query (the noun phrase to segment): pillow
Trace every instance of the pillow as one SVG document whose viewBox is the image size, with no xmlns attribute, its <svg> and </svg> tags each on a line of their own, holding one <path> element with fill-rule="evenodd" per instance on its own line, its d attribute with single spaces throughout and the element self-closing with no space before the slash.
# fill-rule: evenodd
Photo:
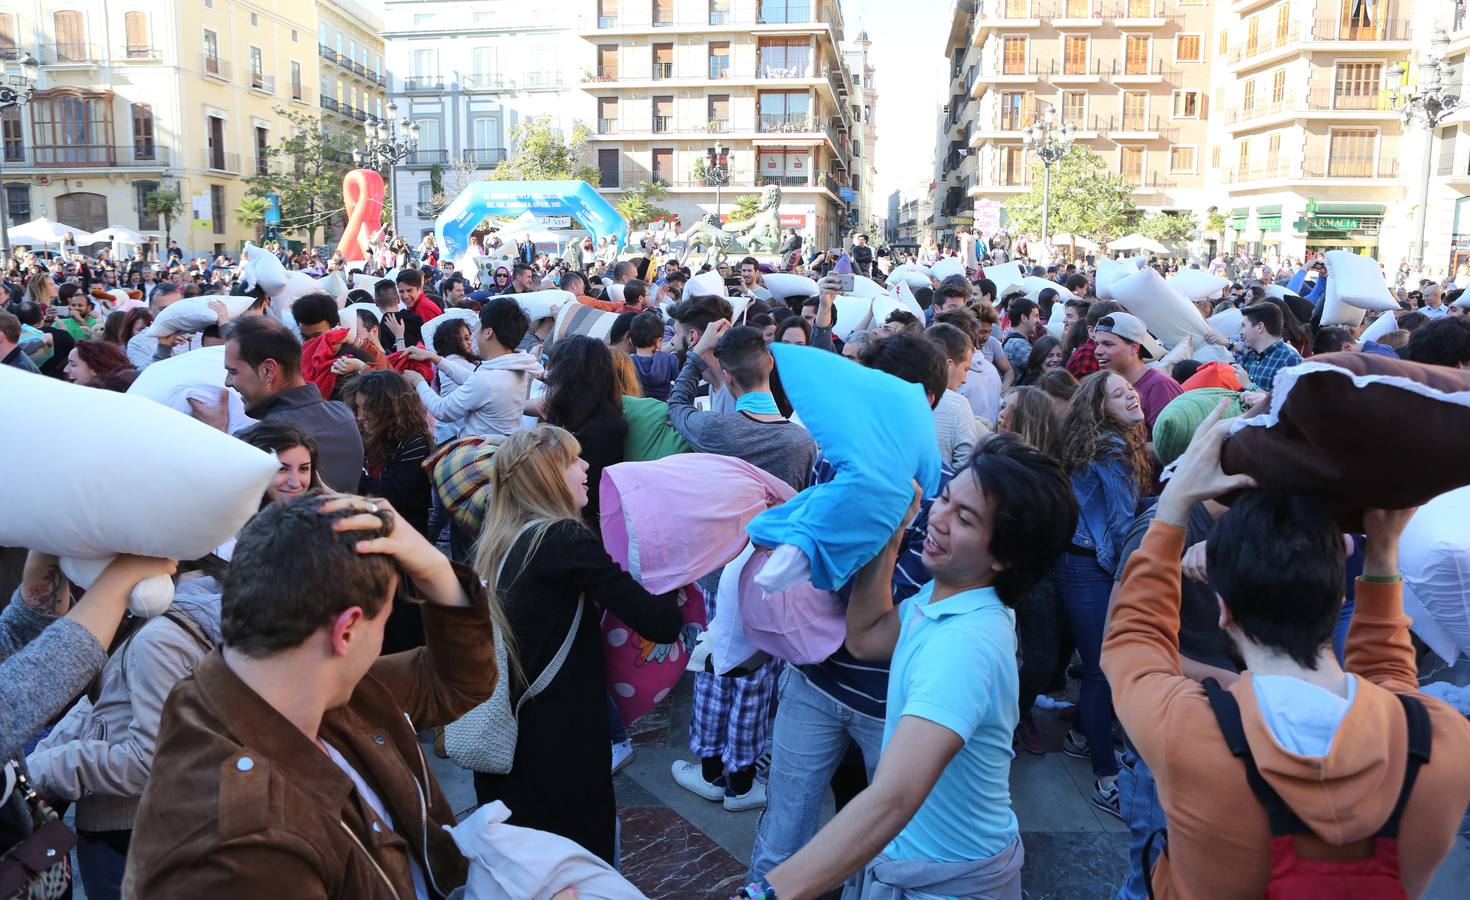
<svg viewBox="0 0 1470 900">
<path fill-rule="evenodd" d="M 1393 312 L 1386 311 L 1381 313 L 1364 329 L 1359 338 L 1359 344 L 1370 341 L 1376 341 L 1391 331 L 1396 330 L 1398 326 L 1397 317 Z"/>
<path fill-rule="evenodd" d="M 1212 298 L 1218 295 L 1230 285 L 1229 281 L 1198 269 L 1186 268 L 1168 278 L 1168 284 L 1177 292 L 1188 299 L 1193 300 Z"/>
<path fill-rule="evenodd" d="M 153 322 L 144 333 L 153 338 L 179 333 L 197 333 L 219 321 L 218 314 L 208 305 L 214 301 L 223 302 L 231 318 L 239 317 L 256 302 L 256 298 L 236 295 L 204 295 L 179 300 L 168 306 Z"/>
<path fill-rule="evenodd" d="M 356 341 L 359 322 L 358 311 L 365 311 L 372 314 L 374 319 L 381 321 L 382 313 L 376 305 L 371 303 L 354 303 L 339 310 L 339 326 L 349 329 L 349 341 Z"/>
<path fill-rule="evenodd" d="M 1021 286 L 1025 277 L 1023 269 L 1017 261 L 983 267 L 984 277 L 992 281 L 996 287 L 995 297 L 997 301 Z"/>
<path fill-rule="evenodd" d="M 870 278 L 854 273 L 854 286 L 851 296 L 866 299 L 870 299 L 881 296 L 886 293 L 886 289 Z"/>
<path fill-rule="evenodd" d="M 468 533 L 478 535 L 490 500 L 492 477 L 491 469 L 497 445 L 488 443 L 482 436 L 474 435 L 457 438 L 441 445 L 420 465 L 428 473 L 433 488 L 443 506 Z"/>
<path fill-rule="evenodd" d="M 824 350 L 775 343 L 770 348 L 790 402 L 837 473 L 831 481 L 809 488 L 780 506 L 761 513 L 747 528 L 750 538 L 765 547 L 794 546 L 806 557 L 813 587 L 835 591 L 878 553 L 899 525 L 913 497 L 911 479 L 916 479 L 928 497 L 937 490 L 941 467 L 933 413 L 921 386 L 860 365 Z M 770 591 L 783 585 L 766 585 Z"/>
<path fill-rule="evenodd" d="M 1135 274 L 1137 270 L 1133 266 L 1117 261 L 1105 256 L 1098 256 L 1094 284 L 1096 296 L 1103 300 L 1115 300 L 1112 290 L 1113 285 L 1123 279 Z"/>
<path fill-rule="evenodd" d="M 913 290 L 917 290 L 921 288 L 932 288 L 932 284 L 929 269 L 915 264 L 905 264 L 894 268 L 886 279 L 891 288 L 896 282 L 905 284 Z"/>
<path fill-rule="evenodd" d="M 806 580 L 776 592 L 766 592 L 756 582 L 756 577 L 770 556 L 770 550 L 758 549 L 739 575 L 739 615 L 742 629 L 750 645 L 777 658 L 797 665 L 822 663 L 843 645 L 846 633 L 845 607 L 833 592 L 816 589 Z"/>
<path fill-rule="evenodd" d="M 1064 300 L 1059 300 L 1053 304 L 1050 316 L 1046 323 L 1046 329 L 1051 335 L 1060 339 L 1064 337 L 1065 327 L 1065 318 L 1066 306 Z"/>
<path fill-rule="evenodd" d="M 139 373 L 126 393 L 146 398 L 187 415 L 192 415 L 189 399 L 200 400 L 212 406 L 218 404 L 220 391 L 225 389 L 226 372 L 224 366 L 225 346 L 218 345 L 194 350 L 153 363 Z M 229 415 L 228 431 L 233 434 L 255 422 L 245 414 L 242 398 L 235 390 L 229 389 L 228 407 Z"/>
<path fill-rule="evenodd" d="M 764 653 L 754 646 L 744 632 L 740 609 L 743 600 L 740 581 L 745 569 L 758 548 L 754 542 L 747 542 L 737 557 L 725 566 L 721 574 L 705 632 L 700 637 L 700 643 L 708 647 L 710 668 L 715 674 L 722 675 L 747 667 L 752 660 L 764 657 Z"/>
<path fill-rule="evenodd" d="M 604 294 L 606 299 L 611 301 L 620 303 L 625 302 L 625 289 L 626 285 L 614 283 L 606 286 Z"/>
<path fill-rule="evenodd" d="M 574 335 L 584 335 L 606 342 L 618 313 L 601 310 L 575 301 L 563 304 L 557 314 L 552 331 L 546 342 L 547 349 L 554 345 L 555 341 Z"/>
<path fill-rule="evenodd" d="M 323 292 L 324 288 L 316 278 L 303 271 L 296 270 L 288 273 L 286 284 L 280 291 L 270 294 L 273 308 L 277 310 L 278 314 L 283 310 L 289 311 L 291 304 L 296 300 L 309 294 Z"/>
<path fill-rule="evenodd" d="M 835 319 L 832 332 L 840 340 L 846 341 L 854 331 L 866 329 L 872 317 L 872 311 L 875 304 L 883 300 L 886 295 L 880 294 L 871 298 L 843 295 L 836 297 L 833 304 Z"/>
<path fill-rule="evenodd" d="M 1187 334 L 1184 339 L 1171 348 L 1161 357 L 1147 361 L 1146 365 L 1151 368 L 1159 369 L 1164 374 L 1170 377 L 1174 366 L 1179 362 L 1192 357 L 1194 346 L 1195 337 Z"/>
<path fill-rule="evenodd" d="M 468 864 L 466 885 L 460 897 L 485 899 L 549 897 L 576 887 L 575 895 L 603 900 L 636 900 L 644 895 L 605 862 L 573 841 L 549 832 L 508 824 L 511 813 L 504 803 L 498 800 L 482 806 L 448 831 Z"/>
<path fill-rule="evenodd" d="M 1399 547 L 1399 566 L 1404 584 L 1404 609 L 1413 618 L 1413 629 L 1444 659 L 1453 664 L 1460 653 L 1470 653 L 1470 531 L 1464 527 L 1470 520 L 1470 488 L 1460 488 L 1431 499 L 1414 514 L 1402 534 Z"/>
<path fill-rule="evenodd" d="M 700 632 L 706 628 L 706 612 L 703 594 L 697 587 L 690 585 L 680 589 L 679 600 L 683 625 L 677 640 L 667 644 L 657 644 L 640 636 L 611 612 L 604 613 L 600 626 L 603 642 L 604 665 L 610 696 L 625 724 L 632 724 L 665 698 L 684 673 L 688 658 Z"/>
<path fill-rule="evenodd" d="M 692 277 L 686 284 L 682 297 L 686 299 L 692 296 L 706 296 L 711 295 L 725 297 L 729 294 L 723 278 L 718 271 L 711 270 Z"/>
<path fill-rule="evenodd" d="M 1336 279 L 1329 279 L 1325 293 L 1321 322 L 1322 326 L 1340 325 L 1350 327 L 1355 327 L 1361 324 L 1366 315 L 1365 309 L 1347 304 L 1341 298 L 1335 288 Z"/>
<path fill-rule="evenodd" d="M 1361 533 L 1361 513 L 1364 508 L 1400 509 L 1421 505 L 1437 495 L 1470 483 L 1470 468 L 1465 467 L 1463 442 L 1445 436 L 1470 434 L 1470 371 L 1415 363 L 1374 354 L 1339 352 L 1315 356 L 1278 374 L 1268 400 L 1234 423 L 1222 455 L 1225 472 L 1251 474 L 1263 488 L 1301 491 L 1319 495 L 1335 513 L 1345 532 Z M 1413 460 L 1388 479 L 1382 473 L 1388 460 Z"/>
<path fill-rule="evenodd" d="M 1396 310 L 1401 308 L 1389 290 L 1377 260 L 1346 250 L 1334 250 L 1326 252 L 1325 257 L 1329 280 L 1326 289 L 1329 297 L 1336 295 L 1342 303 L 1366 310 Z"/>
<path fill-rule="evenodd" d="M 773 273 L 764 275 L 764 284 L 775 300 L 784 301 L 790 297 L 815 297 L 819 295 L 817 282 L 809 277 L 783 273 Z"/>
<path fill-rule="evenodd" d="M 1232 400 L 1223 417 L 1230 418 L 1243 414 L 1244 409 L 1239 400 L 1239 391 L 1213 387 L 1201 387 L 1197 389 L 1189 389 L 1172 399 L 1160 412 L 1153 425 L 1152 433 L 1155 450 L 1162 464 L 1168 466 L 1184 453 L 1199 426 L 1223 399 Z"/>
<path fill-rule="evenodd" d="M 955 275 L 964 276 L 966 272 L 963 262 L 957 257 L 944 257 L 930 266 L 929 273 L 933 278 L 941 281 L 948 277 Z"/>
<path fill-rule="evenodd" d="M 380 276 L 370 275 L 354 272 L 351 277 L 351 289 L 358 290 L 366 290 L 370 295 L 374 293 L 376 284 L 381 280 L 385 280 Z"/>
<path fill-rule="evenodd" d="M 1075 294 L 1065 287 L 1049 279 L 1038 276 L 1027 276 L 1020 280 L 1020 286 L 1023 290 L 1027 298 L 1039 303 L 1039 296 L 1042 291 L 1049 289 L 1057 291 L 1058 295 L 1056 305 L 1063 305 L 1068 300 L 1075 298 Z"/>
<path fill-rule="evenodd" d="M 1155 269 L 1147 268 L 1114 283 L 1112 288 L 1113 298 L 1141 320 L 1152 334 L 1168 347 L 1173 347 L 1191 335 L 1198 337 L 1201 343 L 1211 330 L 1193 303 L 1172 289 Z"/>
<path fill-rule="evenodd" d="M 240 253 L 240 272 L 241 284 L 245 290 L 252 290 L 259 287 L 268 297 L 284 288 L 288 278 L 288 273 L 282 262 L 273 254 L 247 241 Z"/>
<path fill-rule="evenodd" d="M 340 307 L 344 305 L 349 291 L 347 285 L 340 272 L 333 272 L 318 279 L 318 283 L 323 291 L 334 297 Z"/>
<path fill-rule="evenodd" d="M 1244 316 L 1242 310 L 1238 308 L 1230 308 L 1214 314 L 1206 320 L 1208 325 L 1216 331 L 1228 338 L 1235 339 L 1240 338 L 1244 322 Z"/>
<path fill-rule="evenodd" d="M 610 556 L 651 593 L 663 593 L 694 582 L 734 559 L 746 543 L 745 526 L 760 513 L 789 499 L 796 493 L 782 480 L 742 460 L 717 454 L 683 453 L 652 461 L 620 463 L 604 468 L 598 489 L 601 501 L 600 516 L 603 543 Z M 709 488 L 700 504 L 669 504 L 668 491 L 670 484 L 702 484 Z"/>
<path fill-rule="evenodd" d="M 1185 392 L 1206 388 L 1220 388 L 1239 393 L 1243 388 L 1231 363 L 1213 361 L 1202 364 L 1191 377 L 1180 385 Z"/>
<path fill-rule="evenodd" d="M 545 290 L 533 292 L 509 295 L 522 306 L 533 326 L 541 319 L 556 316 L 558 309 L 568 304 L 577 304 L 576 297 L 569 292 L 561 290 Z"/>
<path fill-rule="evenodd" d="M 232 537 L 256 511 L 278 465 L 273 456 L 144 397 L 82 387 L 0 366 L 0 420 L 7 424 L 7 448 L 19 459 L 45 459 L 52 470 L 64 472 L 93 471 L 98 460 L 97 436 L 106 435 L 105 456 L 128 462 L 125 478 L 0 478 L 0 546 L 25 547 L 60 556 L 65 574 L 87 588 L 114 554 L 125 553 L 181 560 L 201 558 Z M 139 586 L 130 608 L 142 615 L 158 614 L 172 601 L 172 583 L 162 575 Z"/>
<path fill-rule="evenodd" d="M 438 316 L 432 318 L 421 327 L 422 342 L 427 347 L 432 348 L 434 336 L 441 325 L 450 320 L 462 320 L 470 326 L 472 336 L 480 330 L 480 318 L 478 313 L 471 309 L 451 307 Z"/>
</svg>

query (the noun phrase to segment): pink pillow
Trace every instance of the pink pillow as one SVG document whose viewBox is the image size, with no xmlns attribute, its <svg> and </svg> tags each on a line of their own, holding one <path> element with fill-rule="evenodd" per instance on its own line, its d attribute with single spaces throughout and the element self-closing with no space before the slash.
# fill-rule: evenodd
<svg viewBox="0 0 1470 900">
<path fill-rule="evenodd" d="M 605 613 L 601 625 L 604 647 L 605 670 L 610 693 L 624 722 L 631 724 L 648 712 L 654 705 L 665 698 L 684 672 L 688 655 L 706 622 L 703 594 L 697 587 L 691 585 L 681 589 L 681 608 L 683 623 L 678 640 L 668 644 L 656 644 L 640 636 L 611 613 Z"/>
<path fill-rule="evenodd" d="M 796 664 L 809 664 L 823 662 L 843 644 L 846 630 L 845 610 L 834 593 L 817 589 L 807 579 L 777 593 L 766 593 L 754 580 L 770 557 L 771 550 L 762 548 L 754 553 L 740 575 L 740 615 L 742 628 L 751 645 L 777 658 Z"/>
</svg>

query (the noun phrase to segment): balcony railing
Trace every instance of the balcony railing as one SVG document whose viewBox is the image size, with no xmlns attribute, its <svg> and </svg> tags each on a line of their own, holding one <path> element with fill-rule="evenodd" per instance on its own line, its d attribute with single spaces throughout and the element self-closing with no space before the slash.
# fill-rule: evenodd
<svg viewBox="0 0 1470 900">
<path fill-rule="evenodd" d="M 1386 96 L 1382 96 L 1377 92 L 1366 94 L 1339 94 L 1334 91 L 1322 90 L 1312 92 L 1308 99 L 1308 108 L 1314 110 L 1377 111 L 1393 111 L 1391 103 Z"/>
<path fill-rule="evenodd" d="M 341 105 L 336 98 L 323 94 L 320 98 L 320 103 L 321 107 L 330 111 L 337 112 L 341 112 Z"/>
<path fill-rule="evenodd" d="M 507 159 L 507 152 L 505 148 L 474 148 L 464 151 L 464 157 L 465 161 L 480 165 L 495 166 Z"/>
<path fill-rule="evenodd" d="M 423 166 L 442 165 L 448 162 L 448 150 L 418 150 L 408 155 L 403 164 L 409 166 Z"/>
<path fill-rule="evenodd" d="M 1168 16 L 1164 3 L 1159 0 L 1126 0 L 1110 7 L 1104 13 L 1104 17 L 1110 19 L 1151 19 L 1164 18 Z"/>
<path fill-rule="evenodd" d="M 1292 110 L 1296 104 L 1294 98 L 1289 95 L 1277 100 L 1264 101 L 1257 101 L 1249 105 L 1244 105 L 1230 108 L 1227 114 L 1227 123 L 1232 124 L 1273 115 Z"/>
<path fill-rule="evenodd" d="M 324 44 L 319 43 L 318 47 L 319 51 L 319 55 L 323 58 L 335 63 L 339 58 L 335 50 Z"/>
<path fill-rule="evenodd" d="M 1309 156 L 1302 162 L 1302 177 L 1307 178 L 1396 178 L 1398 174 L 1398 160 L 1391 157 L 1382 158 L 1377 160 L 1354 158 L 1347 159 L 1330 157 Z"/>
<path fill-rule="evenodd" d="M 260 73 L 252 72 L 250 78 L 250 86 L 252 89 L 274 94 L 275 90 L 275 77 L 266 75 Z"/>
<path fill-rule="evenodd" d="M 41 45 L 42 63 L 46 65 L 83 65 L 96 63 L 104 57 L 98 46 L 90 43 L 70 41 Z"/>
<path fill-rule="evenodd" d="M 1230 49 L 1228 58 L 1230 63 L 1237 63 L 1274 51 L 1300 39 L 1301 31 L 1298 24 L 1293 24 L 1285 29 L 1273 29 L 1266 33 L 1257 35 L 1254 41 L 1247 40 Z"/>
<path fill-rule="evenodd" d="M 1179 69 L 1165 64 L 1162 60 L 1156 59 L 1151 61 L 1135 59 L 1112 60 L 1110 75 L 1115 78 L 1122 77 L 1156 77 L 1171 82 L 1177 82 L 1179 78 Z"/>
<path fill-rule="evenodd" d="M 170 164 L 171 156 L 169 149 L 152 142 L 144 142 L 139 144 L 117 147 L 105 145 L 74 144 L 63 146 L 41 146 L 29 148 L 33 165 L 37 167 L 119 167 L 164 168 Z M 27 148 L 14 146 L 5 148 L 5 162 L 24 162 Z"/>
<path fill-rule="evenodd" d="M 524 89 L 553 89 L 562 87 L 562 76 L 560 72 L 553 71 L 526 72 L 519 78 L 519 86 Z"/>
<path fill-rule="evenodd" d="M 1313 26 L 1312 35 L 1314 41 L 1408 41 L 1410 21 L 1406 19 L 1384 19 L 1371 24 L 1358 25 L 1336 19 L 1316 19 Z"/>
<path fill-rule="evenodd" d="M 620 80 L 620 69 L 616 67 L 607 67 L 599 66 L 594 72 L 590 73 L 589 81 L 599 83 L 616 82 Z"/>
<path fill-rule="evenodd" d="M 598 134 L 614 134 L 618 132 L 619 128 L 619 119 L 615 118 L 599 118 L 598 123 Z"/>
<path fill-rule="evenodd" d="M 441 75 L 420 75 L 404 78 L 404 90 L 407 92 L 444 90 L 444 81 Z"/>
<path fill-rule="evenodd" d="M 1102 19 L 1104 15 L 1101 3 L 1094 0 L 1061 0 L 1052 11 L 1053 17 L 1067 19 Z"/>
<path fill-rule="evenodd" d="M 984 3 L 976 18 L 987 20 L 1016 20 L 1035 19 L 1051 16 L 1053 12 L 1049 5 L 1036 0 L 992 0 L 992 2 Z"/>
<path fill-rule="evenodd" d="M 662 116 L 656 115 L 652 117 L 652 133 L 667 133 L 672 129 L 673 120 L 673 116 Z"/>
<path fill-rule="evenodd" d="M 1223 170 L 1223 179 L 1225 183 L 1233 184 L 1283 178 L 1288 177 L 1288 168 L 1284 162 L 1278 161 L 1255 166 L 1243 166 L 1237 165 L 1229 167 Z"/>
<path fill-rule="evenodd" d="M 202 153 L 204 168 L 211 171 L 226 172 L 236 174 L 241 174 L 241 158 L 239 153 L 228 153 L 209 149 L 205 149 Z"/>
<path fill-rule="evenodd" d="M 1112 66 L 1109 62 L 1095 58 L 1090 63 L 1077 60 L 1054 59 L 1047 63 L 1046 74 L 1052 77 L 1080 77 L 1084 76 L 1099 77 L 1111 74 Z"/>
<path fill-rule="evenodd" d="M 653 13 L 650 3 L 637 10 L 625 9 L 614 15 L 582 16 L 577 27 L 583 31 L 625 28 L 638 29 L 662 29 L 682 27 L 781 25 L 835 25 L 843 20 L 836 3 L 806 2 L 791 2 L 764 3 L 757 0 L 745 0 L 726 10 L 707 9 L 703 4 L 685 4 L 675 9 L 672 14 Z"/>
<path fill-rule="evenodd" d="M 142 61 L 155 60 L 161 58 L 161 52 L 160 48 L 146 44 L 126 44 L 124 48 L 124 59 L 131 61 Z"/>
<path fill-rule="evenodd" d="M 652 68 L 652 80 L 668 80 L 674 78 L 674 66 L 672 62 L 655 62 Z"/>
<path fill-rule="evenodd" d="M 1117 117 L 1110 117 L 1098 123 L 1102 132 L 1110 136 L 1129 134 L 1154 134 L 1161 138 L 1171 138 L 1178 133 L 1177 127 L 1167 124 L 1170 120 L 1168 116 L 1158 115 L 1150 116 L 1138 114 L 1125 114 Z"/>
<path fill-rule="evenodd" d="M 231 67 L 230 62 L 216 55 L 201 54 L 201 69 L 205 75 L 228 81 L 231 77 Z"/>
<path fill-rule="evenodd" d="M 503 86 L 502 76 L 497 73 L 493 74 L 487 73 L 469 73 L 461 75 L 461 85 L 467 90 L 500 90 Z"/>
</svg>

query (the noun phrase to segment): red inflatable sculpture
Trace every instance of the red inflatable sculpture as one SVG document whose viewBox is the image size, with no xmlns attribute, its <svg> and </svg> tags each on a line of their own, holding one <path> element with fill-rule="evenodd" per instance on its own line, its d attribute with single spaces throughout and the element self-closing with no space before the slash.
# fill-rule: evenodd
<svg viewBox="0 0 1470 900">
<path fill-rule="evenodd" d="M 347 223 L 336 250 L 347 261 L 358 261 L 367 259 L 370 251 L 372 237 L 380 229 L 384 205 L 385 187 L 381 175 L 376 171 L 360 168 L 349 171 L 343 178 L 343 194 Z"/>
</svg>

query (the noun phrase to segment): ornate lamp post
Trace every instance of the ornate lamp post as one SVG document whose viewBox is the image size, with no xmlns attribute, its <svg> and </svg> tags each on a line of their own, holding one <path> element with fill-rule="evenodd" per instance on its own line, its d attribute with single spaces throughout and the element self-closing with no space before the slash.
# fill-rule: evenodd
<svg viewBox="0 0 1470 900">
<path fill-rule="evenodd" d="M 18 75 L 6 73 L 0 81 L 0 109 L 22 106 L 32 98 L 40 64 L 27 52 L 18 61 L 21 71 Z M 8 234 L 9 222 L 8 196 L 0 184 L 0 255 L 7 264 L 10 260 L 12 251 Z M 4 153 L 0 153 L 1 160 Z"/>
<path fill-rule="evenodd" d="M 372 119 L 364 123 L 365 142 L 366 150 L 352 150 L 353 162 L 359 167 L 369 168 L 384 174 L 387 187 L 387 194 L 393 206 L 395 220 L 397 215 L 394 167 L 417 151 L 419 138 L 419 126 L 406 118 L 397 121 L 397 105 L 390 101 L 386 108 L 387 120 Z"/>
<path fill-rule="evenodd" d="M 1460 99 L 1447 80 L 1453 70 L 1443 57 L 1450 40 L 1443 30 L 1437 30 L 1430 42 L 1430 49 L 1417 64 L 1419 75 L 1417 84 L 1411 87 L 1403 85 L 1408 66 L 1402 61 L 1391 66 L 1385 74 L 1387 88 L 1394 104 L 1400 110 L 1405 126 L 1417 120 L 1426 128 L 1426 135 L 1417 228 L 1417 242 L 1414 254 L 1414 267 L 1422 268 L 1425 252 L 1429 189 L 1432 170 L 1434 137 L 1441 122 L 1460 107 Z"/>
<path fill-rule="evenodd" d="M 716 190 L 716 218 L 720 219 L 721 205 L 721 188 L 729 183 L 729 150 L 717 140 L 714 146 L 707 151 L 707 160 L 705 178 L 706 182 L 714 186 Z"/>
<path fill-rule="evenodd" d="M 1076 129 L 1074 124 L 1069 123 L 1056 127 L 1054 119 L 1054 108 L 1048 107 L 1041 116 L 1040 120 L 1024 130 L 1024 146 L 1041 160 L 1044 168 L 1042 224 L 1041 242 L 1045 246 L 1049 235 L 1050 176 L 1051 167 L 1065 157 L 1072 147 Z"/>
</svg>

